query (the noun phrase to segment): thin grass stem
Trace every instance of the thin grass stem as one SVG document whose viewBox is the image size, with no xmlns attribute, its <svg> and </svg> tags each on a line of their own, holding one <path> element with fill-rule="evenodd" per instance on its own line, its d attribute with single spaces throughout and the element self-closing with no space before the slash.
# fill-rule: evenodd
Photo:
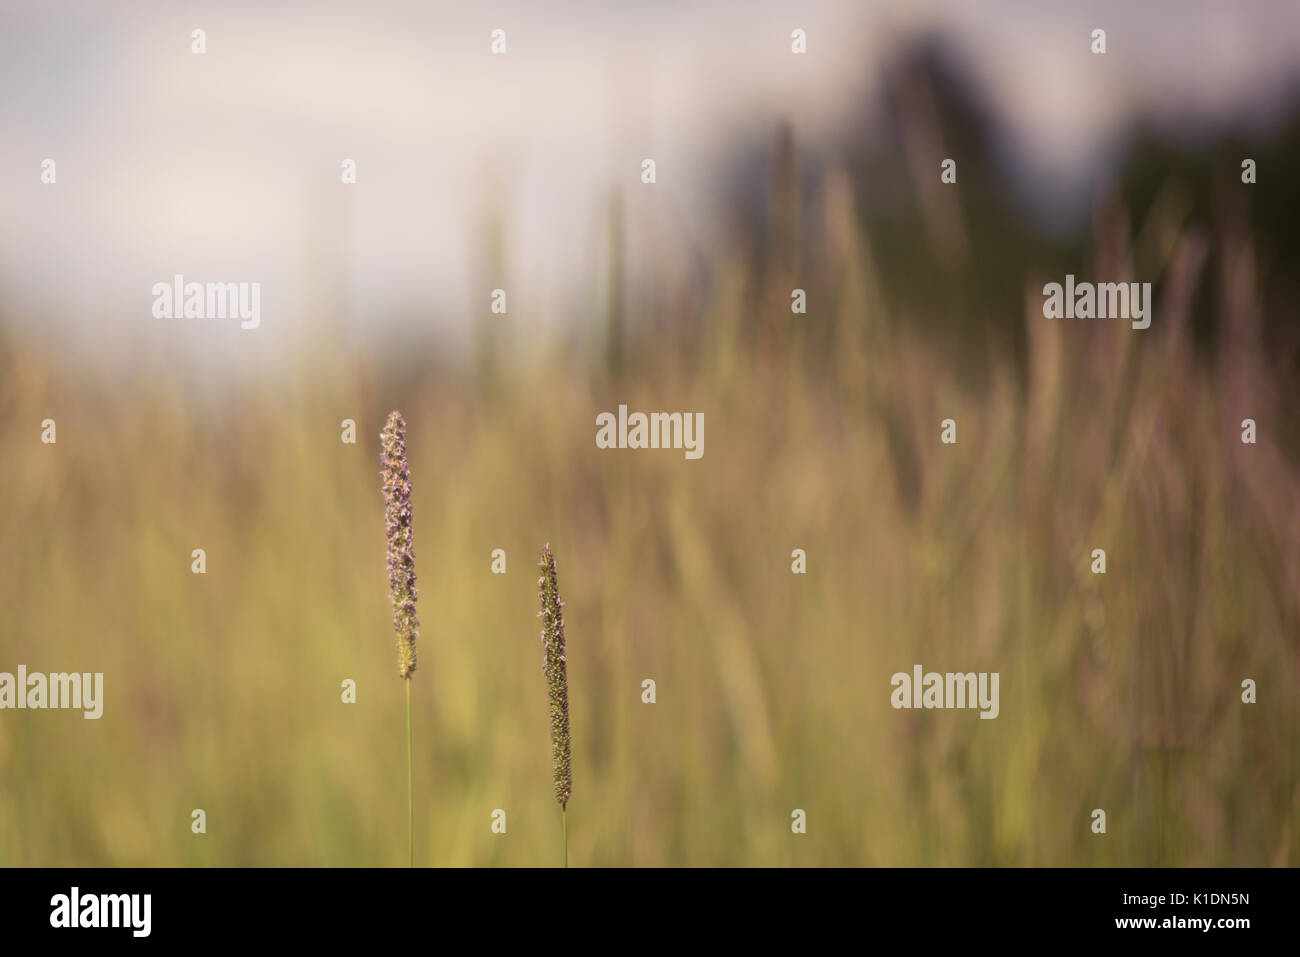
<svg viewBox="0 0 1300 957">
<path fill-rule="evenodd" d="M 412 742 L 410 677 L 405 680 L 406 690 L 406 729 L 408 760 L 408 867 L 413 867 L 413 747 Z"/>
</svg>

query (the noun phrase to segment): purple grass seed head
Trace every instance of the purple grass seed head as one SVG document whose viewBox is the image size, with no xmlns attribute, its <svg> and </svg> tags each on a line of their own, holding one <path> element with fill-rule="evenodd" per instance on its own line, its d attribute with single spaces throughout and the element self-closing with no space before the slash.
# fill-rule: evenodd
<svg viewBox="0 0 1300 957">
<path fill-rule="evenodd" d="M 416 668 L 415 644 L 418 638 L 419 621 L 416 615 L 416 603 L 418 596 L 414 566 L 411 495 L 411 484 L 406 452 L 405 423 L 400 413 L 394 409 L 389 416 L 381 437 L 381 473 L 386 506 L 387 563 L 390 593 L 393 605 L 393 624 L 397 639 L 400 677 L 408 680 Z"/>
</svg>

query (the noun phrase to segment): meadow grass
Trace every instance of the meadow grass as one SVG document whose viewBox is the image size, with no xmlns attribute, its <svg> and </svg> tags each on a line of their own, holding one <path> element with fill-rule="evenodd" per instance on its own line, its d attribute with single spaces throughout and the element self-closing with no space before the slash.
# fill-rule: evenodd
<svg viewBox="0 0 1300 957">
<path fill-rule="evenodd" d="M 567 604 L 583 635 L 573 646 L 573 759 L 583 770 L 583 821 L 572 850 L 584 864 L 1292 865 L 1300 861 L 1296 637 L 1300 632 L 1300 483 L 1278 423 L 1291 413 L 1267 387 L 1260 346 L 1243 333 L 1208 363 L 1193 355 L 1185 319 L 1199 277 L 1194 233 L 1173 231 L 1158 267 L 1167 284 L 1152 330 L 1043 320 L 1036 276 L 1025 276 L 1023 366 L 990 349 L 973 380 L 888 306 L 875 266 L 878 239 L 835 211 L 854 207 L 852 195 L 827 198 L 816 316 L 791 321 L 787 283 L 720 251 L 705 287 L 660 327 L 626 328 L 618 366 L 560 336 L 542 336 L 488 385 L 421 339 L 401 363 L 316 342 L 276 380 L 206 403 L 177 371 L 152 366 L 127 381 L 62 367 L 50 346 L 6 331 L 0 341 L 0 458 L 4 463 L 0 597 L 4 664 L 105 672 L 105 717 L 94 723 L 75 713 L 5 714 L 0 730 L 0 863 L 28 865 L 371 865 L 401 858 L 390 809 L 402 758 L 382 743 L 401 720 L 388 658 L 366 640 L 386 614 L 376 519 L 373 438 L 341 445 L 339 421 L 377 422 L 396 405 L 409 415 L 413 503 L 437 626 L 422 644 L 438 663 L 414 701 L 414 725 L 439 731 L 414 757 L 415 858 L 447 865 L 553 865 L 554 833 L 543 725 L 547 691 L 537 679 L 531 558 L 537 540 L 563 541 Z M 618 404 L 703 411 L 709 427 L 705 457 L 595 449 L 594 414 Z M 891 710 L 889 676 L 917 662 L 945 670 L 1001 672 L 1001 715 Z M 1262 423 L 1256 447 L 1238 441 L 1246 413 Z M 58 446 L 39 444 L 39 422 L 58 419 Z M 1108 574 L 1088 573 L 1091 548 L 1107 549 Z M 1108 810 L 1108 836 L 1088 832 L 1094 807 Z M 958 445 L 939 444 L 941 419 L 958 421 Z M 1241 705 L 1239 682 L 1258 681 L 1259 703 Z M 491 549 L 507 550 L 508 574 L 490 574 Z M 193 807 L 207 810 L 208 834 L 189 833 Z M 493 809 L 508 810 L 508 836 L 490 833 Z M 190 574 L 193 547 L 207 549 L 207 575 Z M 808 574 L 791 575 L 791 549 L 807 550 Z M 357 680 L 357 704 L 340 704 L 340 681 Z M 808 812 L 807 835 L 789 831 L 794 807 Z M 657 681 L 657 704 L 640 702 L 645 677 Z"/>
</svg>

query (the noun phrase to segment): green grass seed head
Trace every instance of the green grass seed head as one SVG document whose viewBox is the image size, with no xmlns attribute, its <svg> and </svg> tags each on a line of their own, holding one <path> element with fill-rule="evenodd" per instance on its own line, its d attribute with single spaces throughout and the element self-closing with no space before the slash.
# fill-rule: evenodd
<svg viewBox="0 0 1300 957">
<path fill-rule="evenodd" d="M 555 796 L 562 808 L 567 806 L 571 793 L 570 741 L 565 637 L 562 610 L 564 604 L 558 592 L 555 560 L 548 543 L 542 550 L 539 562 L 540 575 L 538 580 L 541 609 L 538 614 L 544 620 L 541 635 L 544 646 L 544 673 L 547 680 L 552 744 Z"/>
</svg>

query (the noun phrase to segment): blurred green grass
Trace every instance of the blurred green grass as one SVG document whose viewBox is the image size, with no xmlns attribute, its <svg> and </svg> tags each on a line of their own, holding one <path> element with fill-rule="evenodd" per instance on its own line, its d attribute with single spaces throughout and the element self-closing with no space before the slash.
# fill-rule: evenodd
<svg viewBox="0 0 1300 957">
<path fill-rule="evenodd" d="M 69 711 L 0 714 L 0 863 L 26 865 L 397 865 L 405 862 L 404 722 L 386 588 L 377 434 L 390 407 L 408 419 L 422 631 L 414 693 L 417 864 L 553 866 L 560 852 L 536 614 L 536 550 L 548 540 L 556 551 L 569 640 L 574 787 L 570 813 L 570 860 L 593 865 L 1294 865 L 1299 859 L 1297 749 L 1300 511 L 1296 465 L 1281 441 L 1286 392 L 1269 391 L 1262 347 L 1244 334 L 1206 363 L 1192 348 L 1189 319 L 1203 265 L 1198 231 L 1173 225 L 1143 268 L 1163 282 L 1153 330 L 1134 334 L 1124 323 L 1044 321 L 1037 275 L 1023 277 L 1023 358 L 991 348 L 960 369 L 943 341 L 911 328 L 882 292 L 876 236 L 856 217 L 853 179 L 832 175 L 804 229 L 818 233 L 812 316 L 791 318 L 783 268 L 719 252 L 706 291 L 645 332 L 613 325 L 618 355 L 551 336 L 526 354 L 478 362 L 477 373 L 445 367 L 431 341 L 399 363 L 315 342 L 278 382 L 209 401 L 169 369 L 118 380 L 61 367 L 56 350 L 9 329 L 0 334 L 1 669 L 104 671 L 107 703 L 99 722 Z M 1001 717 L 891 709 L 889 676 L 919 662 L 928 669 L 1000 672 Z M 594 416 L 619 405 L 705 413 L 705 455 L 597 450 Z M 1086 257 L 1095 269 L 1132 270 L 1103 222 Z M 1249 329 L 1250 302 L 1224 301 L 1224 323 Z M 1260 423 L 1260 444 L 1243 447 L 1238 422 L 1249 413 Z M 1091 548 L 1107 549 L 1108 575 L 1088 573 Z M 941 419 L 958 421 L 958 445 L 939 444 Z M 57 419 L 58 445 L 41 446 L 39 422 Z M 1242 678 L 1259 682 L 1259 703 L 1239 703 Z M 790 574 L 791 549 L 807 550 L 808 575 Z M 1094 807 L 1108 811 L 1109 834 L 1089 833 Z M 207 835 L 190 834 L 191 808 L 207 811 Z M 207 575 L 190 574 L 190 551 L 206 549 Z M 508 574 L 490 574 L 492 549 L 507 550 Z M 792 809 L 808 812 L 807 835 L 790 834 Z M 343 418 L 357 421 L 358 444 L 339 442 Z M 342 679 L 357 680 L 357 704 L 340 703 Z M 493 809 L 507 810 L 507 835 L 490 833 Z M 645 677 L 657 681 L 658 703 L 640 703 Z"/>
</svg>

